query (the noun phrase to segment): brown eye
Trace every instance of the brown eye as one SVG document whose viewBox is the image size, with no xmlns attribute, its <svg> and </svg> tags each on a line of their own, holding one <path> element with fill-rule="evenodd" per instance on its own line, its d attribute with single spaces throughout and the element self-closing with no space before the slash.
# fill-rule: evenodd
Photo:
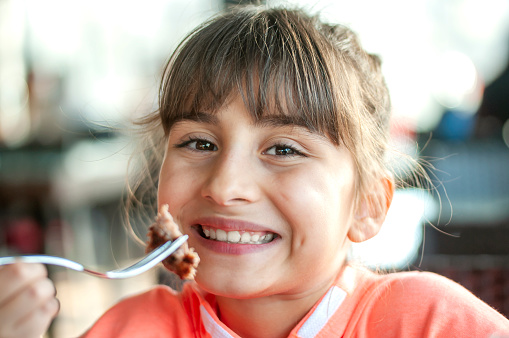
<svg viewBox="0 0 509 338">
<path fill-rule="evenodd" d="M 217 146 L 213 143 L 204 139 L 191 139 L 181 143 L 174 146 L 177 148 L 186 148 L 190 150 L 197 151 L 216 151 L 218 150 Z"/>
<path fill-rule="evenodd" d="M 293 146 L 286 145 L 280 144 L 282 145 L 275 145 L 267 149 L 264 153 L 268 155 L 279 156 L 284 156 L 288 157 L 295 156 L 304 156 L 300 151 L 296 150 Z"/>
<path fill-rule="evenodd" d="M 217 150 L 216 146 L 212 143 L 205 140 L 198 140 L 194 142 L 195 144 L 195 148 L 196 150 L 207 151 L 213 151 Z"/>
<path fill-rule="evenodd" d="M 286 147 L 275 147 L 275 154 L 278 155 L 294 155 L 295 153 L 295 152 L 292 148 Z"/>
</svg>

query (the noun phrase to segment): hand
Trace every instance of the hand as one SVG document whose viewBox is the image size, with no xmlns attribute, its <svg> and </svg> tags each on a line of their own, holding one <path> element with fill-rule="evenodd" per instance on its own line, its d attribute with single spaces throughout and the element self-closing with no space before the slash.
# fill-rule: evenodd
<svg viewBox="0 0 509 338">
<path fill-rule="evenodd" d="M 52 282 L 47 276 L 47 271 L 44 265 L 40 264 L 17 263 L 12 265 L 0 266 L 0 338 L 29 337 L 41 337 L 47 330 L 52 320 L 57 314 L 59 310 L 59 302 L 55 297 L 57 293 Z"/>
</svg>

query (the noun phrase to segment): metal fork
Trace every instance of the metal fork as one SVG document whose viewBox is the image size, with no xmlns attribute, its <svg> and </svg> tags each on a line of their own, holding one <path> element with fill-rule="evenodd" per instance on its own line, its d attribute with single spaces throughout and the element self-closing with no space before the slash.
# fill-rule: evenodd
<svg viewBox="0 0 509 338">
<path fill-rule="evenodd" d="M 140 260 L 128 267 L 122 269 L 118 269 L 105 272 L 99 272 L 86 268 L 82 265 L 74 261 L 64 258 L 46 255 L 37 255 L 15 256 L 0 257 L 0 266 L 3 265 L 12 264 L 16 262 L 39 263 L 59 266 L 68 268 L 77 271 L 86 273 L 97 277 L 109 279 L 121 279 L 135 276 L 147 271 L 165 259 L 175 251 L 188 239 L 188 235 L 182 235 L 172 242 L 169 241 L 155 249 Z"/>
</svg>

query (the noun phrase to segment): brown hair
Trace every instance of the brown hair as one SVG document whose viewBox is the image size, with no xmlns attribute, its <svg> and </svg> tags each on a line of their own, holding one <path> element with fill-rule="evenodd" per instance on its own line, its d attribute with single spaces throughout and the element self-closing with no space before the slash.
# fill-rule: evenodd
<svg viewBox="0 0 509 338">
<path fill-rule="evenodd" d="M 324 23 L 316 16 L 311 16 L 298 9 L 270 8 L 259 6 L 245 6 L 232 9 L 199 26 L 186 37 L 170 58 L 165 68 L 160 89 L 159 111 L 143 120 L 143 124 L 149 127 L 150 134 L 154 136 L 154 131 L 165 132 L 153 144 L 163 146 L 172 126 L 182 115 L 205 110 L 212 112 L 222 106 L 232 95 L 240 92 L 252 116 L 256 119 L 266 114 L 271 114 L 323 134 L 336 144 L 346 146 L 353 155 L 358 173 L 357 188 L 358 193 L 366 192 L 379 177 L 386 175 L 384 156 L 387 148 L 390 111 L 390 101 L 388 91 L 381 72 L 381 62 L 377 56 L 367 53 L 361 46 L 355 33 L 344 26 Z"/>
</svg>

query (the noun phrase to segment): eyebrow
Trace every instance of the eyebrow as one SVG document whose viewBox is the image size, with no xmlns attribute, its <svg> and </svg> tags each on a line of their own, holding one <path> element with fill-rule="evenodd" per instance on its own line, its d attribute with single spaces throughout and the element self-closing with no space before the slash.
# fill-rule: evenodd
<svg viewBox="0 0 509 338">
<path fill-rule="evenodd" d="M 257 127 L 284 127 L 288 126 L 301 127 L 307 129 L 311 132 L 313 132 L 315 128 L 310 127 L 302 118 L 289 116 L 281 114 L 272 114 L 263 116 L 256 120 L 253 124 Z M 196 122 L 205 123 L 213 125 L 219 125 L 219 120 L 215 114 L 205 112 L 197 111 L 195 112 L 182 112 L 175 122 L 187 120 Z"/>
<path fill-rule="evenodd" d="M 310 127 L 302 118 L 298 117 L 289 116 L 281 114 L 277 115 L 271 115 L 263 116 L 255 122 L 255 126 L 266 127 L 287 127 L 285 126 L 301 127 L 306 129 L 313 133 L 314 128 Z"/>
<path fill-rule="evenodd" d="M 197 111 L 195 112 L 181 112 L 181 114 L 175 119 L 175 123 L 187 120 L 195 122 L 205 123 L 213 125 L 217 125 L 219 124 L 219 120 L 216 115 L 208 113 Z"/>
</svg>

